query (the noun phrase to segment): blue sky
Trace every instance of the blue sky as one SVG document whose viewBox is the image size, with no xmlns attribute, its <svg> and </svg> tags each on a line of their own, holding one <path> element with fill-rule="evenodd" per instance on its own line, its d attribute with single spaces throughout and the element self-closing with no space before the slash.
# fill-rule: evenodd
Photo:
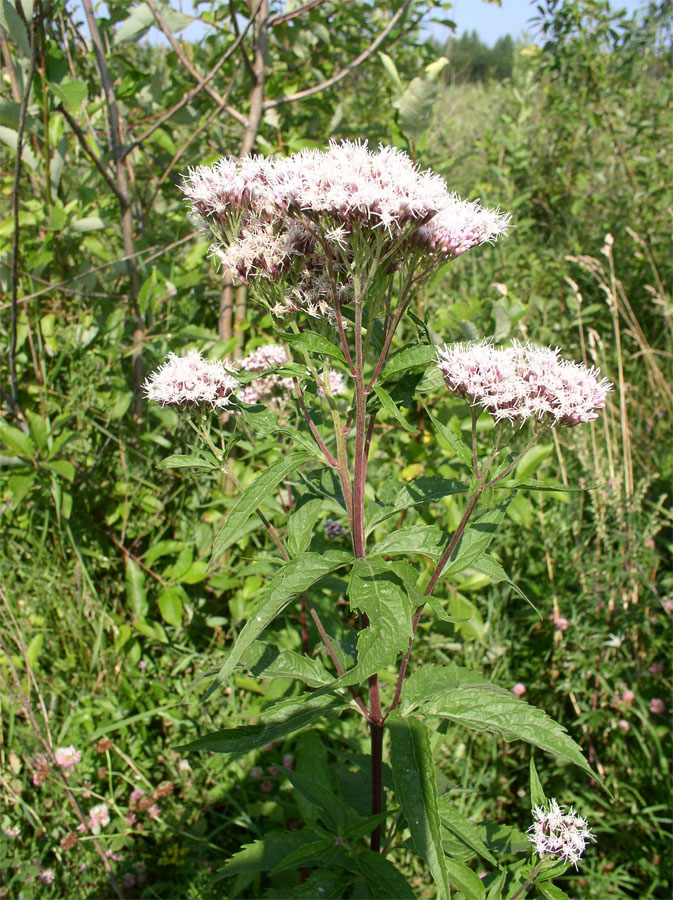
<svg viewBox="0 0 673 900">
<path fill-rule="evenodd" d="M 497 5 L 478 0 L 454 0 L 453 7 L 447 16 L 457 24 L 457 37 L 466 31 L 476 30 L 483 42 L 492 45 L 499 37 L 509 34 L 514 38 L 521 37 L 531 29 L 530 19 L 536 14 L 535 8 L 539 0 L 503 0 L 500 9 Z M 644 5 L 644 0 L 611 0 L 613 8 L 625 8 L 631 12 Z M 446 29 L 442 29 L 442 35 L 437 35 L 442 39 L 447 33 Z"/>
</svg>

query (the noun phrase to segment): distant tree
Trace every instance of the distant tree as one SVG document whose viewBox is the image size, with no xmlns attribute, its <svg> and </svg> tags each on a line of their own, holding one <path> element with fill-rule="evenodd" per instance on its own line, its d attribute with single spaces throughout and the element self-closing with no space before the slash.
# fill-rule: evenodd
<svg viewBox="0 0 673 900">
<path fill-rule="evenodd" d="M 453 80 L 462 82 L 487 81 L 493 79 L 501 81 L 511 76 L 513 63 L 514 45 L 512 38 L 508 35 L 499 39 L 493 48 L 489 48 L 479 37 L 476 30 L 462 34 L 460 38 L 450 38 L 441 52 L 449 59 L 448 73 Z"/>
</svg>

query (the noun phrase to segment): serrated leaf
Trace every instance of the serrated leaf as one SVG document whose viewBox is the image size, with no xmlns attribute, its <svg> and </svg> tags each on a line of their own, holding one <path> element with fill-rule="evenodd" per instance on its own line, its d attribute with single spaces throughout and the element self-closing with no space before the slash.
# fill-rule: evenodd
<svg viewBox="0 0 673 900">
<path fill-rule="evenodd" d="M 336 359 L 346 364 L 346 361 L 342 350 L 325 337 L 313 331 L 306 331 L 298 334 L 282 332 L 278 335 L 294 349 L 321 356 L 325 356 Z"/>
<path fill-rule="evenodd" d="M 207 693 L 206 698 L 229 676 L 242 659 L 247 650 L 276 616 L 300 593 L 306 590 L 322 577 L 348 564 L 352 559 L 352 555 L 345 551 L 329 551 L 321 555 L 308 552 L 302 554 L 283 566 L 270 581 L 263 595 L 255 605 L 252 615 L 239 634 L 215 681 Z"/>
<path fill-rule="evenodd" d="M 446 496 L 457 493 L 463 493 L 468 490 L 468 486 L 460 482 L 440 476 L 423 476 L 398 488 L 392 483 L 387 486 L 388 492 L 395 491 L 390 502 L 386 502 L 388 497 L 383 496 L 384 506 L 374 510 L 367 523 L 367 532 L 371 531 L 373 527 L 391 516 L 408 508 L 430 502 L 434 502 Z"/>
<path fill-rule="evenodd" d="M 244 846 L 226 861 L 221 871 L 227 877 L 249 872 L 269 871 L 289 854 L 308 843 L 315 841 L 319 838 L 318 833 L 307 828 L 296 831 L 268 832 L 263 839 Z"/>
<path fill-rule="evenodd" d="M 394 713 L 388 719 L 390 738 L 390 756 L 395 786 L 395 794 L 407 822 L 415 850 L 426 862 L 443 897 L 449 899 L 450 893 L 446 861 L 441 841 L 441 828 L 433 761 L 428 733 L 423 722 L 413 717 L 403 718 Z"/>
<path fill-rule="evenodd" d="M 381 404 L 382 408 L 394 418 L 407 432 L 414 433 L 417 431 L 416 427 L 409 424 L 401 411 L 397 406 L 391 396 L 386 392 L 384 388 L 378 385 L 374 385 L 374 390 Z"/>
<path fill-rule="evenodd" d="M 520 589 L 516 583 L 512 581 L 503 567 L 497 561 L 487 554 L 485 554 L 472 566 L 475 570 L 489 577 L 493 583 L 505 582 L 523 599 L 536 609 L 525 593 Z"/>
<path fill-rule="evenodd" d="M 448 444 L 455 456 L 472 469 L 473 461 L 471 448 L 463 441 L 462 437 L 456 434 L 451 427 L 442 423 L 434 414 L 429 407 L 424 405 L 424 409 L 440 437 Z"/>
<path fill-rule="evenodd" d="M 427 344 L 417 344 L 395 352 L 388 360 L 382 372 L 381 379 L 384 382 L 392 376 L 411 369 L 415 369 L 424 368 L 436 355 L 436 349 L 433 345 Z"/>
<path fill-rule="evenodd" d="M 320 817 L 329 829 L 342 833 L 359 818 L 357 813 L 332 791 L 326 790 L 324 785 L 317 783 L 311 774 L 306 774 L 288 769 L 283 772 L 293 786 L 315 809 L 320 811 Z"/>
<path fill-rule="evenodd" d="M 203 736 L 176 749 L 180 750 L 206 750 L 211 752 L 244 754 L 302 729 L 325 716 L 338 714 L 348 704 L 345 699 L 331 695 L 311 696 L 307 695 L 301 698 L 301 704 L 294 697 L 291 708 L 286 713 L 284 718 L 279 715 L 277 720 L 222 730 Z"/>
<path fill-rule="evenodd" d="M 523 740 L 562 760 L 574 763 L 595 778 L 579 747 L 562 726 L 554 721 L 544 712 L 513 696 L 512 692 L 482 679 L 478 674 L 451 664 L 443 667 L 427 665 L 411 674 L 403 692 L 400 708 L 405 716 L 418 707 L 427 715 L 445 718 L 477 731 L 488 731 L 501 735 L 506 741 Z"/>
<path fill-rule="evenodd" d="M 439 800 L 440 817 L 443 825 L 476 853 L 493 865 L 497 867 L 497 861 L 485 843 L 480 833 L 480 827 L 468 819 L 455 809 L 449 796 L 443 795 Z"/>
<path fill-rule="evenodd" d="M 275 875 L 290 868 L 301 868 L 313 861 L 321 859 L 328 851 L 334 847 L 334 840 L 319 839 L 315 841 L 306 843 L 289 854 L 271 870 L 271 876 Z"/>
<path fill-rule="evenodd" d="M 467 865 L 456 860 L 446 858 L 446 867 L 451 884 L 463 893 L 468 900 L 485 900 L 485 889 L 483 883 L 476 873 L 470 869 Z"/>
<path fill-rule="evenodd" d="M 364 878 L 369 891 L 369 896 L 374 897 L 378 900 L 414 900 L 416 895 L 406 879 L 393 863 L 380 854 L 367 850 L 357 852 L 357 865 Z"/>
<path fill-rule="evenodd" d="M 248 669 L 253 676 L 260 678 L 296 678 L 313 687 L 320 687 L 328 684 L 333 681 L 333 677 L 327 670 L 320 659 L 306 656 L 290 650 L 281 650 L 274 645 L 257 640 L 246 652 L 241 661 L 241 665 Z"/>
<path fill-rule="evenodd" d="M 353 876 L 349 873 L 345 874 L 334 869 L 328 870 L 323 868 L 313 871 L 303 883 L 295 886 L 291 895 L 292 900 L 314 900 L 318 897 L 322 900 L 341 900 L 348 895 L 346 890 L 353 880 Z"/>
<path fill-rule="evenodd" d="M 508 500 L 493 509 L 487 511 L 465 530 L 442 573 L 442 578 L 457 574 L 475 566 L 484 555 L 504 517 L 508 504 Z"/>
<path fill-rule="evenodd" d="M 419 554 L 424 555 L 435 561 L 439 560 L 448 543 L 449 536 L 434 525 L 414 525 L 389 534 L 377 543 L 372 550 L 370 555 L 375 556 L 402 554 Z"/>
<path fill-rule="evenodd" d="M 266 469 L 244 491 L 229 511 L 225 523 L 215 538 L 212 554 L 212 561 L 238 539 L 240 529 L 268 495 L 275 491 L 278 484 L 310 458 L 306 453 L 301 452 L 288 455 Z"/>
</svg>

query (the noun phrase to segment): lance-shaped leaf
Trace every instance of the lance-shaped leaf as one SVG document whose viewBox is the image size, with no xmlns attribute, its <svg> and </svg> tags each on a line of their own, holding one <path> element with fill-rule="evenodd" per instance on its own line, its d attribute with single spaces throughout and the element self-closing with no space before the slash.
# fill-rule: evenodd
<svg viewBox="0 0 673 900">
<path fill-rule="evenodd" d="M 276 710 L 277 717 L 272 721 L 230 729 L 225 729 L 205 735 L 177 749 L 182 750 L 204 750 L 220 753 L 245 753 L 263 746 L 304 728 L 322 717 L 337 714 L 348 704 L 345 699 L 328 695 L 302 697 L 300 704 L 295 697 L 292 703 L 284 709 Z"/>
<path fill-rule="evenodd" d="M 484 555 L 504 517 L 509 499 L 484 514 L 465 530 L 442 574 L 442 578 L 457 574 L 476 565 Z"/>
<path fill-rule="evenodd" d="M 260 505 L 264 499 L 272 493 L 281 481 L 298 468 L 310 457 L 304 452 L 290 454 L 263 471 L 244 491 L 229 511 L 225 523 L 215 538 L 212 555 L 212 561 L 238 539 L 240 530 L 249 518 Z"/>
<path fill-rule="evenodd" d="M 439 798 L 439 804 L 440 816 L 443 826 L 457 836 L 461 841 L 494 866 L 499 865 L 483 838 L 484 826 L 480 826 L 472 822 L 460 813 L 454 806 L 450 797 L 446 794 Z"/>
<path fill-rule="evenodd" d="M 291 853 L 307 844 L 320 839 L 320 835 L 311 829 L 304 828 L 296 831 L 270 832 L 266 834 L 263 840 L 258 840 L 244 846 L 226 861 L 221 871 L 224 876 L 232 876 L 249 872 L 270 871 Z"/>
<path fill-rule="evenodd" d="M 452 479 L 448 479 L 441 476 L 424 476 L 416 479 L 398 488 L 393 484 L 382 491 L 380 499 L 385 505 L 375 508 L 367 523 L 367 531 L 370 532 L 374 526 L 405 509 L 425 503 L 434 502 L 446 496 L 457 493 L 465 493 L 468 489 L 467 485 Z M 391 497 L 387 496 L 394 491 Z"/>
<path fill-rule="evenodd" d="M 349 552 L 333 550 L 320 555 L 312 552 L 303 553 L 282 567 L 273 577 L 261 597 L 255 605 L 252 615 L 237 637 L 233 647 L 219 672 L 215 681 L 206 694 L 206 698 L 227 678 L 242 659 L 244 654 L 270 623 L 292 600 L 298 594 L 310 587 L 323 576 L 346 565 L 353 559 Z"/>
<path fill-rule="evenodd" d="M 367 850 L 358 852 L 357 863 L 366 883 L 370 897 L 375 897 L 379 900 L 414 900 L 416 895 L 400 871 L 396 868 L 392 862 L 380 854 Z"/>
<path fill-rule="evenodd" d="M 441 841 L 441 827 L 433 762 L 428 733 L 423 722 L 413 717 L 403 718 L 394 712 L 388 718 L 391 746 L 391 762 L 395 785 L 395 794 L 407 822 L 415 850 L 426 862 L 443 897 L 448 898 L 450 894 L 446 860 Z"/>
<path fill-rule="evenodd" d="M 402 714 L 407 715 L 416 709 L 421 709 L 424 714 L 448 719 L 477 731 L 489 731 L 499 734 L 507 741 L 522 740 L 539 748 L 564 761 L 574 763 L 595 778 L 579 747 L 562 726 L 554 721 L 544 712 L 513 696 L 511 692 L 482 679 L 478 674 L 451 664 L 446 666 L 425 666 L 412 674 L 405 685 L 401 706 Z"/>
<path fill-rule="evenodd" d="M 413 433 L 417 430 L 415 426 L 409 424 L 401 411 L 391 396 L 380 386 L 374 384 L 374 390 L 381 404 L 382 408 L 396 420 L 400 424 L 402 428 L 408 432 Z"/>
<path fill-rule="evenodd" d="M 413 526 L 393 532 L 377 543 L 372 550 L 372 555 L 420 554 L 426 556 L 435 561 L 439 560 L 449 541 L 449 536 L 435 526 L 421 525 L 413 525 Z"/>
<path fill-rule="evenodd" d="M 326 356 L 337 359 L 345 364 L 346 361 L 342 350 L 325 337 L 313 331 L 306 331 L 299 334 L 282 332 L 278 332 L 279 336 L 294 349 L 321 356 Z"/>
<path fill-rule="evenodd" d="M 428 406 L 424 405 L 425 410 L 440 437 L 449 445 L 452 451 L 460 460 L 471 468 L 473 464 L 472 451 L 470 447 L 466 444 L 461 436 L 457 435 L 449 425 L 444 425 Z"/>
<path fill-rule="evenodd" d="M 428 363 L 434 359 L 436 355 L 436 349 L 433 345 L 427 344 L 417 344 L 401 350 L 390 356 L 386 365 L 382 373 L 381 380 L 385 381 L 392 376 L 413 369 L 422 369 L 426 367 Z"/>
<path fill-rule="evenodd" d="M 313 687 L 319 687 L 330 683 L 334 679 L 320 660 L 288 650 L 282 650 L 274 645 L 257 640 L 246 652 L 241 661 L 241 665 L 248 669 L 253 676 L 261 678 L 296 678 Z"/>
</svg>

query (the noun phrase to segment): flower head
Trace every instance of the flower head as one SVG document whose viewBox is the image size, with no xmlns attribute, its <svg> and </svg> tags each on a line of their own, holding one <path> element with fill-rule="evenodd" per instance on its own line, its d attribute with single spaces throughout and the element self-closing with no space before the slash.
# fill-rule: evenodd
<svg viewBox="0 0 673 900">
<path fill-rule="evenodd" d="M 237 364 L 239 369 L 259 374 L 269 373 L 241 387 L 239 391 L 239 396 L 242 402 L 250 404 L 273 401 L 281 404 L 292 393 L 293 387 L 292 379 L 283 377 L 267 371 L 273 368 L 287 364 L 289 360 L 283 346 L 278 343 L 259 347 Z"/>
<path fill-rule="evenodd" d="M 342 521 L 340 520 L 334 520 L 329 518 L 325 519 L 324 526 L 325 534 L 328 539 L 335 539 L 341 537 L 346 534 L 347 530 Z"/>
<path fill-rule="evenodd" d="M 661 699 L 657 698 L 653 698 L 650 702 L 649 706 L 650 710 L 653 714 L 660 714 L 664 713 L 666 708 L 665 703 Z"/>
<path fill-rule="evenodd" d="M 573 426 L 597 418 L 599 409 L 604 408 L 607 394 L 613 388 L 606 379 L 598 380 L 599 370 L 559 358 L 559 350 L 514 342 L 511 347 L 498 349 L 486 341 L 474 344 L 446 346 L 438 355 L 438 365 L 451 392 L 483 407 L 497 422 L 503 420 L 523 422 L 532 416 L 551 425 Z"/>
<path fill-rule="evenodd" d="M 82 755 L 81 751 L 76 749 L 73 744 L 66 747 L 59 747 L 55 752 L 55 760 L 58 765 L 63 768 L 71 768 L 81 761 Z"/>
<path fill-rule="evenodd" d="M 516 683 L 512 689 L 512 693 L 517 697 L 523 696 L 526 692 L 526 686 L 522 683 Z"/>
<path fill-rule="evenodd" d="M 102 803 L 91 808 L 89 812 L 89 826 L 92 833 L 96 834 L 100 833 L 101 828 L 105 827 L 109 824 L 110 820 L 109 812 L 106 804 Z"/>
<path fill-rule="evenodd" d="M 205 360 L 197 350 L 190 350 L 186 356 L 179 357 L 171 352 L 165 363 L 147 379 L 143 386 L 147 397 L 163 405 L 206 407 L 222 409 L 228 407 L 238 383 L 225 369 L 222 363 Z"/>
<path fill-rule="evenodd" d="M 532 833 L 529 838 L 535 851 L 540 857 L 556 856 L 577 866 L 588 841 L 594 841 L 594 836 L 589 830 L 587 821 L 577 815 L 572 806 L 566 812 L 565 807 L 559 805 L 555 799 L 551 799 L 545 807 L 540 806 L 533 809 L 534 824 L 527 830 Z"/>
<path fill-rule="evenodd" d="M 37 876 L 39 881 L 43 884 L 48 885 L 53 883 L 55 879 L 55 874 L 53 869 L 49 868 L 45 868 L 40 871 Z"/>
</svg>

